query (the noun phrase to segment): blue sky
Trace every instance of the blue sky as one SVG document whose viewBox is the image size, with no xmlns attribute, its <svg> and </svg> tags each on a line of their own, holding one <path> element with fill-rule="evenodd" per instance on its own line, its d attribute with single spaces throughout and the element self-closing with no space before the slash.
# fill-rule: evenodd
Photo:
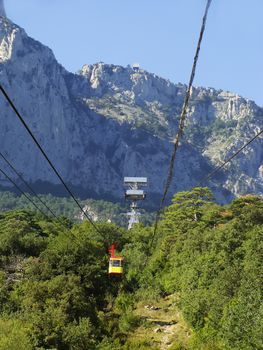
<svg viewBox="0 0 263 350">
<path fill-rule="evenodd" d="M 86 63 L 103 62 L 124 65 L 131 64 L 137 62 L 145 69 L 176 82 L 188 83 L 189 76 L 206 0 L 73 0 L 4 0 L 8 17 L 25 29 L 29 35 L 52 48 L 59 62 L 68 70 L 74 72 L 78 70 Z M 263 107 L 263 47 L 262 43 L 263 29 L 262 15 L 263 11 L 263 0 L 213 0 L 202 48 L 194 86 L 212 87 L 235 92 L 253 100 Z"/>
</svg>

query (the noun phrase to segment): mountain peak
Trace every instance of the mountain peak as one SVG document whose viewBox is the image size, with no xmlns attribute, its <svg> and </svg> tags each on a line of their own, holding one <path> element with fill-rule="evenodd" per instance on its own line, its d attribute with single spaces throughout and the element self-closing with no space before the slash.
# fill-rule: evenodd
<svg viewBox="0 0 263 350">
<path fill-rule="evenodd" d="M 0 0 L 0 16 L 5 17 L 6 17 L 6 14 L 4 4 L 4 0 Z"/>
</svg>

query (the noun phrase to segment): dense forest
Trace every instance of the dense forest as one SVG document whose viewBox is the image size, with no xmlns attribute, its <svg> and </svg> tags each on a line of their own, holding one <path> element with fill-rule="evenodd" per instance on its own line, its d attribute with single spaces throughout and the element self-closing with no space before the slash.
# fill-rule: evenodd
<svg viewBox="0 0 263 350">
<path fill-rule="evenodd" d="M 161 349 L 184 350 L 263 350 L 263 202 L 261 197 L 249 195 L 236 199 L 230 204 L 223 206 L 216 204 L 210 191 L 206 188 L 196 188 L 191 191 L 175 194 L 171 205 L 165 210 L 159 223 L 157 233 L 153 236 L 153 227 L 140 224 L 128 231 L 112 223 L 98 222 L 99 233 L 88 222 L 76 223 L 62 217 L 58 220 L 48 219 L 27 209 L 1 211 L 0 216 L 0 248 L 1 252 L 0 289 L 0 350 L 20 350 L 40 349 L 109 350 Z M 125 272 L 122 278 L 107 276 L 108 248 L 113 242 L 117 242 L 119 253 L 125 257 Z M 143 317 L 139 310 L 155 313 L 164 312 L 176 320 L 164 328 L 148 317 Z M 163 332 L 168 331 L 171 324 L 178 331 L 169 344 L 157 342 L 166 336 Z M 167 308 L 161 309 L 165 302 Z"/>
<path fill-rule="evenodd" d="M 68 197 L 56 197 L 50 194 L 35 196 L 29 193 L 25 194 L 31 199 L 31 203 L 25 196 L 12 192 L 4 190 L 0 191 L 0 211 L 6 211 L 16 209 L 25 209 L 36 210 L 33 203 L 43 211 L 49 213 L 43 203 L 45 203 L 52 211 L 56 216 L 64 216 L 74 222 L 80 222 L 82 218 L 80 211 L 73 199 Z M 127 227 L 128 217 L 126 212 L 130 210 L 128 204 L 124 200 L 122 204 L 101 200 L 89 199 L 85 200 L 78 199 L 79 202 L 93 221 L 109 221 L 121 226 Z M 148 224 L 152 223 L 154 217 L 153 213 L 141 208 L 141 222 Z"/>
</svg>

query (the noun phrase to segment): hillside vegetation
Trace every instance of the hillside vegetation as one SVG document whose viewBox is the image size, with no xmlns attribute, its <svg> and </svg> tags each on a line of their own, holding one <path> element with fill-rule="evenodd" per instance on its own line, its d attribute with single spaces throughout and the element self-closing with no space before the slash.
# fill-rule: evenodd
<svg viewBox="0 0 263 350">
<path fill-rule="evenodd" d="M 129 210 L 128 203 L 121 207 L 121 204 L 102 200 L 88 199 L 84 200 L 78 199 L 78 201 L 93 221 L 109 221 L 121 226 L 128 227 L 128 218 L 127 213 Z M 78 207 L 72 198 L 64 197 L 56 197 L 50 194 L 44 195 L 38 195 L 38 197 L 26 193 L 27 195 L 41 210 L 50 215 L 45 206 L 41 202 L 39 198 L 49 207 L 56 216 L 65 216 L 73 222 L 81 222 L 83 218 Z M 33 204 L 28 201 L 28 199 L 23 196 L 12 192 L 0 190 L 0 212 L 9 210 L 24 209 L 34 210 L 36 209 Z M 142 214 L 140 218 L 145 225 L 153 222 L 154 214 L 143 209 L 140 210 Z"/>
<path fill-rule="evenodd" d="M 196 188 L 189 192 L 175 193 L 172 204 L 165 210 L 154 237 L 152 227 L 140 225 L 129 231 L 110 223 L 98 223 L 99 233 L 87 222 L 73 224 L 65 219 L 55 221 L 26 210 L 5 211 L 0 214 L 0 250 L 1 254 L 0 289 L 0 350 L 26 349 L 93 350 L 179 349 L 196 350 L 263 350 L 263 307 L 262 303 L 263 289 L 263 199 L 254 195 L 242 197 L 225 206 L 215 204 L 208 188 Z M 116 240 L 119 252 L 125 256 L 125 273 L 123 278 L 109 278 L 107 274 L 108 248 Z"/>
</svg>

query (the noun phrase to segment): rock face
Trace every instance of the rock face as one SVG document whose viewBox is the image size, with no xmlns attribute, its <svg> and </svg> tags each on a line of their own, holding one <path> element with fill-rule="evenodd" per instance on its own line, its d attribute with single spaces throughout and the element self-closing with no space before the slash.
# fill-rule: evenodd
<svg viewBox="0 0 263 350">
<path fill-rule="evenodd" d="M 4 17 L 0 17 L 0 81 L 6 89 L 41 144 L 67 182 L 79 196 L 86 197 L 121 199 L 123 190 L 122 186 L 123 176 L 147 176 L 149 180 L 150 203 L 155 203 L 162 191 L 172 147 L 171 140 L 176 130 L 186 87 L 181 84 L 174 84 L 146 71 L 100 63 L 93 65 L 86 65 L 76 74 L 69 73 L 57 62 L 51 50 L 26 35 L 25 31 Z M 263 125 L 263 110 L 254 103 L 235 94 L 212 89 L 194 88 L 189 111 L 186 132 L 177 156 L 174 181 L 171 192 L 190 189 L 201 181 L 210 171 L 260 130 Z M 0 149 L 35 187 L 38 191 L 52 191 L 56 193 L 61 189 L 59 181 L 54 175 L 19 121 L 1 95 L 0 98 L 1 111 L 0 118 Z M 224 202 L 237 195 L 248 193 L 256 193 L 263 194 L 263 164 L 262 138 L 258 138 L 210 182 L 202 184 L 213 188 L 219 201 Z M 1 181 L 2 186 L 7 186 L 7 182 Z M 4 167 L 2 160 L 0 166 Z"/>
</svg>

